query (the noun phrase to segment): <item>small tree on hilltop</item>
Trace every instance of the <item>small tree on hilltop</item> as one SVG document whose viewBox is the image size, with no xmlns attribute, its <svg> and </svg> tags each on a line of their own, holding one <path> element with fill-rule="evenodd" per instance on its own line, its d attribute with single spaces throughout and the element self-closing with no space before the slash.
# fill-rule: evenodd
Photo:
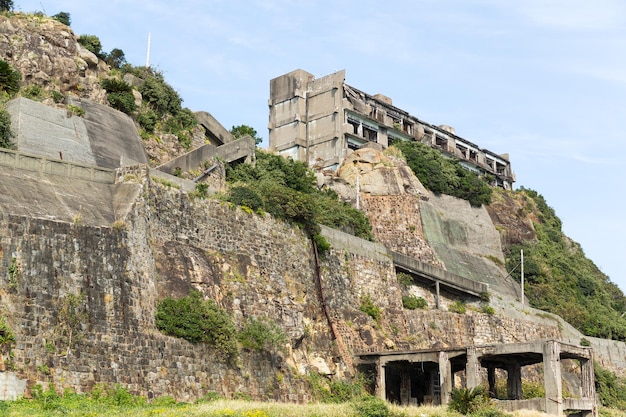
<svg viewBox="0 0 626 417">
<path fill-rule="evenodd" d="M 63 24 L 64 24 L 69 27 L 71 24 L 71 18 L 69 13 L 67 12 L 59 12 L 59 13 L 53 16 L 52 15 L 52 19 L 56 20 Z"/>
<path fill-rule="evenodd" d="M 255 141 L 255 145 L 259 145 L 263 139 L 259 137 L 257 131 L 253 128 L 249 126 L 245 125 L 241 125 L 237 126 L 233 126 L 229 132 L 237 139 L 243 137 L 247 135 L 251 136 Z"/>
<path fill-rule="evenodd" d="M 14 8 L 13 0 L 0 0 L 0 12 L 9 12 L 13 10 Z"/>
</svg>

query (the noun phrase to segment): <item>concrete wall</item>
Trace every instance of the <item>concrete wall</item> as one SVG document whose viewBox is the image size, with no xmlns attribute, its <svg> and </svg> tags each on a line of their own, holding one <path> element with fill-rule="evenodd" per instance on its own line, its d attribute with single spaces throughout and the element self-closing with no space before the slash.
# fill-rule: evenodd
<svg viewBox="0 0 626 417">
<path fill-rule="evenodd" d="M 12 127 L 16 134 L 17 149 L 22 152 L 51 159 L 56 159 L 71 163 L 109 168 L 116 168 L 120 166 L 120 159 L 124 157 L 140 163 L 147 163 L 147 157 L 133 121 L 130 117 L 121 112 L 88 100 L 69 99 L 69 104 L 82 108 L 85 112 L 82 117 L 74 115 L 66 108 L 55 108 L 21 97 L 10 101 L 7 107 L 11 115 Z"/>
</svg>

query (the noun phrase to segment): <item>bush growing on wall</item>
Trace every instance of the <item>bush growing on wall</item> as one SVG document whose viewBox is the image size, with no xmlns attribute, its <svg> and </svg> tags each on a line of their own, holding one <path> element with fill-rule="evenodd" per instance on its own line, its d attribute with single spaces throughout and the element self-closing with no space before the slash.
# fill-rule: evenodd
<svg viewBox="0 0 626 417">
<path fill-rule="evenodd" d="M 125 113 L 130 114 L 137 110 L 135 99 L 132 93 L 132 87 L 122 80 L 114 78 L 109 78 L 102 81 L 101 85 L 107 92 L 107 100 L 112 107 Z"/>
<path fill-rule="evenodd" d="M 158 303 L 156 315 L 156 327 L 165 334 L 185 339 L 192 343 L 206 343 L 222 352 L 230 358 L 237 353 L 236 338 L 236 330 L 231 318 L 225 311 L 218 307 L 213 300 L 203 300 L 201 292 L 193 291 L 187 296 L 179 299 L 167 298 Z"/>
</svg>

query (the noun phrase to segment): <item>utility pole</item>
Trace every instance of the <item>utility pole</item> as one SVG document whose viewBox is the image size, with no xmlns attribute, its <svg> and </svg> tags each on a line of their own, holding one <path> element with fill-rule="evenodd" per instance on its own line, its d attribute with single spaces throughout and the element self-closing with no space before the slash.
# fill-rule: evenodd
<svg viewBox="0 0 626 417">
<path fill-rule="evenodd" d="M 149 32 L 148 34 L 147 49 L 146 63 L 146 67 L 149 68 L 150 64 L 150 56 L 151 38 L 151 33 Z"/>
</svg>

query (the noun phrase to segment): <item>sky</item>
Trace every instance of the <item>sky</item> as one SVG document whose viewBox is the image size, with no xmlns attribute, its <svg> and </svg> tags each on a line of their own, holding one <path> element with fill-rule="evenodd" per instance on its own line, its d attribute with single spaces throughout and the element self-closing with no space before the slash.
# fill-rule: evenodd
<svg viewBox="0 0 626 417">
<path fill-rule="evenodd" d="M 431 124 L 454 126 L 458 135 L 496 153 L 508 153 L 517 179 L 515 187 L 531 188 L 541 193 L 563 222 L 563 229 L 613 282 L 626 292 L 626 272 L 621 258 L 625 256 L 626 217 L 623 205 L 625 201 L 626 135 L 623 125 L 626 119 L 626 3 L 622 0 L 389 0 L 384 2 L 369 0 L 179 0 L 175 2 L 158 0 L 109 1 L 75 0 L 13 0 L 17 12 L 70 13 L 73 32 L 98 36 L 106 53 L 115 48 L 123 49 L 128 62 L 137 66 L 146 65 L 150 33 L 149 65 L 159 70 L 184 100 L 183 105 L 194 111 L 206 110 L 227 128 L 242 124 L 254 127 L 264 139 L 262 147 L 267 147 L 269 80 L 296 69 L 306 70 L 318 78 L 345 68 L 347 84 L 370 94 L 381 93 L 393 99 L 394 105 Z"/>
</svg>

